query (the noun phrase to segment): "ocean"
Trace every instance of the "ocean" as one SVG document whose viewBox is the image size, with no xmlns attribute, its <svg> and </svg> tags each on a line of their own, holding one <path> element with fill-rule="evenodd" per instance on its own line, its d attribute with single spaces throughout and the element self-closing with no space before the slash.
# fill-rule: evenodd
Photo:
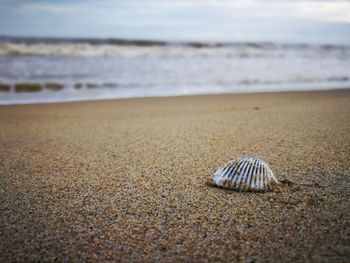
<svg viewBox="0 0 350 263">
<path fill-rule="evenodd" d="M 186 42 L 188 43 L 108 39 L 56 39 L 34 38 L 11 38 L 1 37 L 0 42 L 0 104 L 48 103 L 53 102 L 142 97 L 170 96 L 202 94 L 239 93 L 333 89 L 350 88 L 350 46 L 261 43 L 204 43 Z"/>
</svg>

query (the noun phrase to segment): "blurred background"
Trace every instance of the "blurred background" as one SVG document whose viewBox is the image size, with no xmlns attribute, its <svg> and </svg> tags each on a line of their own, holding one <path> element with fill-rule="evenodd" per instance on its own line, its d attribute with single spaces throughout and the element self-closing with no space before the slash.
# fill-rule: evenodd
<svg viewBox="0 0 350 263">
<path fill-rule="evenodd" d="M 222 93 L 308 90 L 350 88 L 350 1 L 332 0 L 231 0 L 206 0 L 202 1 L 188 0 L 173 1 L 145 0 L 116 1 L 106 0 L 69 1 L 65 0 L 54 1 L 44 0 L 0 0 L 0 104 L 34 103 L 100 99 Z"/>
</svg>

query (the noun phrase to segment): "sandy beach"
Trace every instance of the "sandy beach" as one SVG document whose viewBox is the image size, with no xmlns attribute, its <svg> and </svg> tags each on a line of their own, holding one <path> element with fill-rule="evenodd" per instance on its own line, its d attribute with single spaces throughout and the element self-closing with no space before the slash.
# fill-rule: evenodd
<svg viewBox="0 0 350 263">
<path fill-rule="evenodd" d="M 332 91 L 219 95 L 98 101 L 33 105 L 0 106 L 0 262 L 52 261 L 135 262 L 350 262 L 350 89 Z M 212 187 L 206 183 L 214 171 L 229 160 L 247 155 L 256 155 L 268 162 L 281 184 L 273 193 L 242 193 Z"/>
</svg>

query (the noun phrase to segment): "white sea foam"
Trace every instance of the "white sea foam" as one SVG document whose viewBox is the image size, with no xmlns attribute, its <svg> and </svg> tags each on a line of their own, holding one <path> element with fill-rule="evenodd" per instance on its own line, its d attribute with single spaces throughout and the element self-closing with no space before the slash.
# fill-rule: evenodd
<svg viewBox="0 0 350 263">
<path fill-rule="evenodd" d="M 4 44 L 0 44 L 0 54 L 17 55 L 29 55 L 74 56 L 100 56 L 123 57 L 196 57 L 201 56 L 205 57 L 209 56 L 234 57 L 267 56 L 283 56 L 283 54 L 277 49 L 270 50 L 268 55 L 265 50 L 247 47 L 237 48 L 228 47 L 212 48 L 210 47 L 196 48 L 185 46 L 152 46 L 148 47 L 136 46 L 101 45 L 79 44 L 28 44 L 6 43 Z"/>
<path fill-rule="evenodd" d="M 187 45 L 139 46 L 141 45 L 114 45 L 108 44 L 94 45 L 87 43 L 60 43 L 56 44 L 50 43 L 37 43 L 33 44 L 21 43 L 0 43 L 0 54 L 7 55 L 35 55 L 58 56 L 101 56 L 124 57 L 196 57 L 200 56 L 205 57 L 211 56 L 216 57 L 278 57 L 297 56 L 304 57 L 341 56 L 350 57 L 350 47 L 333 47 L 329 48 L 320 46 L 294 46 L 272 45 L 250 45 L 246 44 L 236 45 L 211 46 L 195 47 Z"/>
<path fill-rule="evenodd" d="M 350 47 L 298 46 L 271 44 L 267 45 L 255 44 L 241 44 L 217 46 L 208 45 L 197 47 L 189 45 L 155 45 L 151 46 L 135 45 L 120 45 L 81 43 L 10 43 L 0 42 L 0 105 L 1 104 L 54 102 L 63 101 L 156 96 L 166 96 L 217 93 L 307 90 L 350 87 Z M 43 89 L 39 92 L 18 92 L 15 86 L 20 83 L 33 83 L 41 85 Z M 46 83 L 57 83 L 65 88 L 54 91 L 46 89 Z M 1 90 L 1 84 L 11 87 L 10 91 Z"/>
</svg>

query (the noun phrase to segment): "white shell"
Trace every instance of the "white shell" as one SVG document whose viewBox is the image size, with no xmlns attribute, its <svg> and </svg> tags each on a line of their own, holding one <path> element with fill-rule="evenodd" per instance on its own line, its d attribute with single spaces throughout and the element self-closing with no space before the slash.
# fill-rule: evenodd
<svg viewBox="0 0 350 263">
<path fill-rule="evenodd" d="M 272 190 L 272 186 L 279 183 L 266 162 L 256 157 L 244 157 L 237 161 L 231 161 L 213 174 L 212 179 L 214 185 L 232 190 L 245 191 L 267 191 Z"/>
</svg>

